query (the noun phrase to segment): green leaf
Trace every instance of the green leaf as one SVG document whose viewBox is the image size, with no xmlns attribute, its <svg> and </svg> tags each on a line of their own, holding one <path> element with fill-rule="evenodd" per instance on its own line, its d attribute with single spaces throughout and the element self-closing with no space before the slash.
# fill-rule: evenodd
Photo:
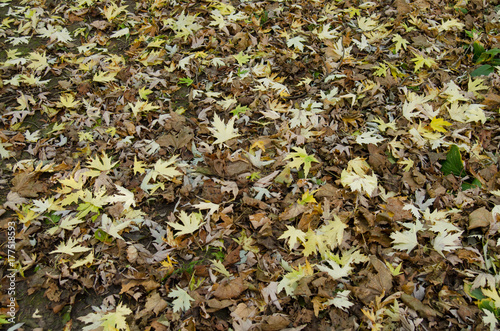
<svg viewBox="0 0 500 331">
<path fill-rule="evenodd" d="M 284 159 L 294 159 L 288 165 L 288 167 L 293 168 L 299 169 L 301 165 L 303 165 L 304 171 L 304 177 L 308 177 L 306 176 L 308 175 L 312 162 L 320 163 L 319 162 L 314 156 L 310 155 L 308 155 L 305 149 L 297 147 L 293 147 L 293 149 L 297 152 L 291 153 Z"/>
<path fill-rule="evenodd" d="M 487 76 L 492 73 L 495 72 L 495 67 L 491 65 L 483 65 L 473 71 L 470 75 L 472 76 L 470 77 L 484 76 L 482 75 Z"/>
<path fill-rule="evenodd" d="M 494 301 L 490 298 L 484 298 L 478 302 L 478 308 L 483 309 L 485 309 L 494 312 L 495 310 L 495 305 Z"/>
<path fill-rule="evenodd" d="M 500 53 L 500 49 L 496 48 L 492 49 L 491 49 L 485 52 L 485 54 L 486 54 L 494 56 Z"/>
<path fill-rule="evenodd" d="M 12 322 L 8 321 L 9 316 L 7 315 L 1 314 L 0 317 L 0 325 L 4 324 L 8 324 Z"/>
<path fill-rule="evenodd" d="M 240 66 L 247 63 L 251 58 L 251 56 L 245 55 L 241 50 L 237 55 L 233 55 L 233 56 L 237 61 Z"/>
<path fill-rule="evenodd" d="M 179 80 L 179 84 L 184 84 L 189 87 L 194 81 L 192 79 L 188 78 L 180 78 Z"/>
<path fill-rule="evenodd" d="M 473 45 L 473 52 L 474 56 L 473 57 L 473 61 L 477 63 L 478 62 L 476 62 L 481 55 L 481 54 L 485 52 L 485 51 L 484 47 L 480 44 L 476 42 L 474 42 Z"/>
<path fill-rule="evenodd" d="M 461 177 L 465 175 L 465 172 L 462 159 L 460 153 L 459 149 L 457 145 L 452 145 L 446 157 L 446 161 L 442 165 L 441 170 L 445 176 L 452 174 Z"/>
<path fill-rule="evenodd" d="M 475 177 L 471 183 L 466 182 L 462 183 L 462 187 L 461 185 L 462 191 L 473 188 L 478 187 L 482 187 L 482 185 L 480 181 L 476 178 Z"/>
<path fill-rule="evenodd" d="M 475 299 L 480 300 L 487 298 L 485 297 L 480 288 L 473 289 L 475 290 L 470 291 L 469 295 Z"/>
<path fill-rule="evenodd" d="M 244 114 L 249 108 L 247 106 L 243 106 L 239 105 L 237 107 L 230 112 L 231 113 L 238 118 L 240 114 Z"/>
</svg>

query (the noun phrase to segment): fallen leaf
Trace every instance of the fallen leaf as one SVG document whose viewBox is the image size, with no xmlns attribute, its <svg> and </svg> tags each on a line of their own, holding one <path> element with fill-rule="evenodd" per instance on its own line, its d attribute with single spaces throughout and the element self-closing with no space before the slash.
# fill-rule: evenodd
<svg viewBox="0 0 500 331">
<path fill-rule="evenodd" d="M 18 193 L 22 197 L 34 198 L 38 197 L 38 194 L 47 190 L 47 185 L 44 183 L 38 180 L 39 174 L 32 172 L 22 172 L 14 176 L 12 180 L 12 186 L 11 191 Z"/>
<path fill-rule="evenodd" d="M 232 280 L 219 285 L 213 294 L 217 299 L 230 299 L 238 297 L 241 293 L 247 289 L 247 287 L 244 283 L 243 278 L 239 277 Z"/>
<path fill-rule="evenodd" d="M 293 204 L 293 205 L 285 209 L 285 211 L 280 214 L 279 217 L 280 221 L 285 221 L 293 218 L 298 216 L 304 212 L 309 208 L 304 205 L 296 203 Z"/>
<path fill-rule="evenodd" d="M 352 291 L 355 296 L 367 305 L 375 300 L 375 298 L 383 293 L 390 293 L 392 286 L 392 280 L 393 276 L 385 264 L 374 256 L 372 255 L 370 258 L 370 262 L 376 272 L 367 272 L 365 277 L 359 284 L 358 286 L 353 287 Z"/>
<path fill-rule="evenodd" d="M 486 209 L 485 207 L 481 207 L 481 208 L 475 210 L 471 213 L 469 215 L 469 223 L 468 230 L 470 230 L 481 227 L 486 227 L 492 224 L 493 222 L 493 218 L 491 212 Z"/>
<path fill-rule="evenodd" d="M 419 300 L 414 297 L 402 292 L 401 296 L 401 300 L 410 308 L 414 310 L 421 316 L 425 318 L 441 316 L 439 313 L 427 305 L 424 304 Z"/>
<path fill-rule="evenodd" d="M 135 319 L 139 319 L 149 314 L 154 313 L 155 315 L 156 316 L 168 306 L 168 302 L 161 298 L 160 294 L 156 291 L 153 291 L 153 292 L 149 294 L 146 300 L 145 307 L 135 315 Z"/>
<path fill-rule="evenodd" d="M 268 316 L 264 316 L 261 323 L 259 325 L 260 329 L 264 331 L 273 331 L 282 330 L 288 326 L 289 326 L 290 322 L 291 322 L 287 315 L 276 313 L 275 314 Z"/>
</svg>

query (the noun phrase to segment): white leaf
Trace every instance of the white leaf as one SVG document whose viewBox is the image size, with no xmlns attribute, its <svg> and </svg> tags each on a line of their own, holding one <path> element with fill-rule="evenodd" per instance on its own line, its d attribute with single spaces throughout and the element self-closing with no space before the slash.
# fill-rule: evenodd
<svg viewBox="0 0 500 331">
<path fill-rule="evenodd" d="M 348 186 L 352 191 L 356 191 L 361 193 L 365 193 L 369 196 L 373 195 L 378 185 L 377 183 L 377 179 L 375 174 L 371 175 L 359 175 L 355 173 L 347 171 L 344 169 L 341 174 L 341 184 L 344 186 Z"/>
<path fill-rule="evenodd" d="M 8 147 L 13 146 L 9 143 L 4 143 L 0 142 L 0 156 L 2 159 L 6 158 L 10 158 L 12 152 L 8 150 L 5 149 L 5 147 Z"/>
<path fill-rule="evenodd" d="M 246 153 L 246 155 L 248 159 L 252 164 L 253 165 L 258 168 L 264 167 L 276 161 L 274 160 L 263 161 L 261 160 L 262 150 L 261 151 L 260 149 L 256 151 L 254 155 L 250 154 L 251 153 Z"/>
<path fill-rule="evenodd" d="M 356 143 L 361 144 L 372 144 L 376 145 L 381 142 L 385 140 L 385 138 L 383 138 L 379 135 L 375 133 L 372 131 L 368 131 L 356 137 Z"/>
<path fill-rule="evenodd" d="M 443 251 L 449 252 L 453 250 L 461 248 L 461 242 L 460 238 L 462 231 L 453 234 L 445 233 L 438 233 L 434 240 L 433 245 L 434 249 L 441 255 L 444 256 Z"/>
<path fill-rule="evenodd" d="M 51 254 L 60 253 L 67 254 L 73 256 L 75 253 L 79 253 L 88 251 L 92 248 L 85 247 L 78 245 L 78 241 L 71 238 L 69 238 L 67 242 L 67 243 L 62 242 L 62 243 L 58 245 L 56 250 L 55 250 L 49 253 Z"/>
<path fill-rule="evenodd" d="M 393 240 L 393 245 L 394 249 L 401 250 L 406 250 L 407 252 L 408 253 L 415 248 L 418 244 L 417 237 L 417 233 L 416 229 L 412 229 L 414 230 L 407 230 L 403 232 L 397 231 L 392 233 L 390 236 Z"/>
<path fill-rule="evenodd" d="M 29 130 L 28 129 L 25 133 L 26 140 L 29 142 L 35 143 L 36 142 L 40 139 L 40 130 L 38 130 L 32 133 L 31 134 Z"/>
<path fill-rule="evenodd" d="M 336 293 L 336 297 L 327 301 L 326 304 L 335 306 L 336 307 L 344 311 L 354 305 L 353 303 L 349 301 L 348 296 L 349 295 L 351 291 L 349 290 L 343 290 L 345 291 L 340 291 Z"/>
<path fill-rule="evenodd" d="M 213 144 L 221 144 L 227 141 L 236 137 L 240 136 L 234 126 L 235 117 L 231 118 L 226 126 L 223 121 L 214 113 L 214 120 L 212 124 L 215 128 L 208 128 L 217 139 Z"/>
<path fill-rule="evenodd" d="M 180 236 L 186 234 L 190 234 L 194 232 L 199 229 L 204 222 L 202 222 L 202 215 L 199 213 L 191 213 L 189 216 L 185 211 L 181 211 L 179 217 L 182 224 L 171 222 L 167 222 L 169 225 L 179 232 L 176 233 L 176 236 Z"/>
<path fill-rule="evenodd" d="M 168 295 L 168 297 L 176 299 L 173 302 L 174 306 L 173 307 L 173 312 L 184 311 L 190 309 L 191 305 L 190 301 L 195 301 L 186 291 L 182 289 L 177 286 L 177 290 L 172 290 Z"/>
<path fill-rule="evenodd" d="M 306 41 L 303 37 L 299 36 L 297 36 L 287 40 L 287 46 L 289 47 L 293 47 L 297 49 L 302 52 L 304 47 L 303 43 L 302 42 Z"/>
<path fill-rule="evenodd" d="M 131 206 L 135 206 L 136 205 L 133 193 L 127 189 L 121 186 L 117 185 L 116 186 L 117 190 L 118 188 L 118 194 L 108 197 L 108 202 L 113 203 L 118 202 L 122 202 L 124 207 L 122 208 L 127 209 Z"/>
<path fill-rule="evenodd" d="M 120 232 L 129 226 L 132 220 L 128 220 L 121 223 L 115 222 L 105 214 L 103 214 L 101 221 L 101 225 L 100 229 L 101 229 L 109 235 L 115 238 L 124 240 L 119 233 Z"/>
<path fill-rule="evenodd" d="M 488 323 L 490 331 L 492 331 L 497 330 L 496 326 L 498 322 L 498 321 L 494 313 L 488 310 L 483 308 L 482 310 L 485 314 L 486 315 L 482 317 L 483 322 L 487 325 Z"/>
<path fill-rule="evenodd" d="M 114 32 L 110 37 L 111 38 L 118 38 L 126 35 L 130 33 L 129 28 L 124 28 Z"/>
<path fill-rule="evenodd" d="M 409 210 L 417 220 L 419 220 L 421 216 L 420 211 L 417 207 L 412 204 L 406 204 L 403 208 L 403 210 Z"/>
<path fill-rule="evenodd" d="M 209 211 L 205 217 L 205 220 L 209 219 L 211 215 L 218 211 L 220 205 L 210 202 L 204 202 L 197 204 L 196 204 L 192 206 L 200 210 L 204 210 L 209 209 Z"/>
<path fill-rule="evenodd" d="M 320 40 L 329 39 L 333 39 L 337 37 L 338 35 L 338 31 L 337 33 L 338 27 L 336 29 L 332 30 L 330 30 L 330 23 L 326 23 L 328 24 L 323 25 L 321 33 L 318 33 L 318 37 Z"/>
<path fill-rule="evenodd" d="M 353 268 L 350 265 L 350 263 L 348 263 L 342 267 L 334 261 L 330 260 L 326 260 L 327 263 L 330 264 L 331 268 L 324 266 L 320 265 L 316 265 L 320 271 L 327 272 L 332 278 L 336 280 L 344 277 L 348 277 L 350 273 Z"/>
<path fill-rule="evenodd" d="M 270 304 L 268 303 L 271 302 L 280 310 L 283 310 L 279 302 L 277 295 L 277 290 L 278 282 L 270 282 L 268 286 L 264 288 L 261 289 L 261 293 L 263 297 L 266 304 Z"/>
</svg>

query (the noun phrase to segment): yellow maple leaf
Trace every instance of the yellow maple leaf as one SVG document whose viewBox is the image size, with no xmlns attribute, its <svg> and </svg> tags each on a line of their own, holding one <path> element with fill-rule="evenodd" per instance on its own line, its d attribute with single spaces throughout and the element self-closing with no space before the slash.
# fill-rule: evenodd
<svg viewBox="0 0 500 331">
<path fill-rule="evenodd" d="M 266 143 L 262 140 L 259 140 L 255 142 L 251 145 L 250 150 L 250 151 L 254 149 L 256 147 L 257 147 L 264 152 L 266 151 L 265 144 Z"/>
<path fill-rule="evenodd" d="M 306 258 L 306 265 L 299 265 L 295 269 L 290 267 L 286 261 L 282 261 L 282 264 L 288 272 L 287 274 L 284 274 L 282 279 L 278 284 L 276 293 L 282 292 L 283 288 L 286 292 L 287 296 L 291 296 L 295 290 L 298 286 L 300 280 L 305 277 L 313 275 L 314 272 L 311 266 Z"/>
<path fill-rule="evenodd" d="M 144 100 L 148 100 L 148 95 L 152 93 L 153 93 L 153 91 L 149 89 L 148 90 L 145 86 L 138 90 L 140 98 Z"/>
<path fill-rule="evenodd" d="M 310 229 L 309 229 L 305 237 L 305 242 L 303 243 L 304 249 L 301 253 L 306 257 L 312 254 L 316 254 L 318 248 L 320 252 L 322 252 L 326 250 L 325 244 L 321 235 L 316 234 L 315 232 Z"/>
<path fill-rule="evenodd" d="M 134 175 L 137 173 L 143 174 L 145 171 L 145 163 L 137 160 L 137 156 L 134 156 L 134 165 L 133 167 Z"/>
<path fill-rule="evenodd" d="M 243 53 L 241 50 L 237 55 L 233 55 L 233 56 L 237 61 L 240 66 L 247 63 L 251 58 L 250 56 L 243 54 Z"/>
<path fill-rule="evenodd" d="M 87 265 L 88 266 L 92 264 L 94 260 L 94 255 L 92 251 L 83 259 L 80 259 L 76 261 L 75 262 L 70 268 L 73 269 L 77 268 L 81 266 Z"/>
<path fill-rule="evenodd" d="M 277 239 L 287 239 L 288 237 L 288 244 L 290 249 L 293 249 L 296 243 L 300 240 L 300 242 L 305 242 L 306 238 L 305 240 L 306 233 L 303 232 L 303 231 L 292 226 L 287 226 L 287 231 L 286 231 Z"/>
<path fill-rule="evenodd" d="M 109 158 L 103 151 L 101 159 L 97 156 L 93 160 L 91 156 L 89 162 L 88 160 L 87 166 L 91 168 L 97 169 L 97 171 L 95 170 L 91 170 L 84 173 L 88 176 L 90 176 L 94 177 L 100 175 L 101 172 L 108 171 L 118 164 L 118 162 L 116 162 L 112 164 L 111 162 L 111 158 Z"/>
<path fill-rule="evenodd" d="M 307 176 L 311 167 L 312 162 L 314 162 L 319 163 L 319 162 L 314 156 L 310 155 L 308 155 L 306 150 L 303 148 L 297 147 L 292 148 L 297 152 L 291 153 L 285 158 L 285 160 L 290 159 L 293 161 L 288 164 L 288 167 L 299 169 L 303 164 L 304 172 L 304 177 L 308 177 Z"/>
<path fill-rule="evenodd" d="M 76 106 L 78 106 L 80 102 L 77 100 L 75 100 L 74 96 L 71 94 L 64 94 L 60 95 L 60 101 L 57 105 L 60 107 L 71 108 L 76 108 Z"/>
<path fill-rule="evenodd" d="M 358 27 L 363 31 L 369 31 L 374 30 L 377 26 L 378 22 L 369 17 L 360 17 L 357 19 Z"/>
<path fill-rule="evenodd" d="M 93 81 L 98 82 L 107 82 L 114 81 L 117 73 L 115 72 L 105 72 L 99 71 L 98 73 L 94 74 L 93 79 Z"/>
<path fill-rule="evenodd" d="M 482 84 L 484 81 L 484 79 L 475 79 L 473 82 L 470 77 L 468 83 L 468 92 L 472 92 L 476 97 L 480 95 L 479 94 L 478 91 L 483 90 L 487 90 L 490 88 L 489 87 Z"/>
<path fill-rule="evenodd" d="M 348 226 L 342 222 L 338 216 L 334 215 L 334 220 L 330 220 L 327 224 L 323 225 L 317 230 L 317 234 L 321 236 L 322 240 L 326 246 L 328 246 L 332 249 L 336 248 L 342 244 L 343 237 L 345 228 Z M 323 256 L 326 251 L 325 250 L 320 252 Z M 322 246 L 319 247 L 322 248 Z"/>
<path fill-rule="evenodd" d="M 104 315 L 101 319 L 102 321 L 101 326 L 103 327 L 103 331 L 112 331 L 125 330 L 129 330 L 126 320 L 125 316 L 131 314 L 132 312 L 128 307 L 124 306 L 120 303 L 119 303 L 114 312 L 109 312 Z"/>
<path fill-rule="evenodd" d="M 456 27 L 458 31 L 461 31 L 464 27 L 465 25 L 457 20 L 455 19 L 451 19 L 447 21 L 442 20 L 442 24 L 438 27 L 438 32 L 440 33 L 451 30 Z"/>
<path fill-rule="evenodd" d="M 160 108 L 161 107 L 156 106 L 144 101 L 138 101 L 134 104 L 136 105 L 130 103 L 128 104 L 130 107 L 135 117 L 136 117 L 142 112 L 148 112 L 152 110 L 156 110 Z"/>
<path fill-rule="evenodd" d="M 413 167 L 414 163 L 414 161 L 410 159 L 406 159 L 404 160 L 399 160 L 397 163 L 404 166 L 403 171 L 407 172 L 408 171 Z"/>
<path fill-rule="evenodd" d="M 315 190 L 311 192 L 310 193 L 308 189 L 302 196 L 300 201 L 298 201 L 298 203 L 304 205 L 308 203 L 317 203 L 317 202 L 314 197 L 314 193 L 318 191 L 316 190 Z"/>
<path fill-rule="evenodd" d="M 446 126 L 450 126 L 453 125 L 449 122 L 448 122 L 441 118 L 438 118 L 434 117 L 431 121 L 430 126 L 434 131 L 443 132 L 443 133 L 448 131 L 444 128 L 442 127 Z"/>
<path fill-rule="evenodd" d="M 437 65 L 437 64 L 433 59 L 429 58 L 424 58 L 422 55 L 413 53 L 416 57 L 411 59 L 412 62 L 415 62 L 415 67 L 414 72 L 416 72 L 420 70 L 424 65 L 430 68 L 435 65 Z"/>
<path fill-rule="evenodd" d="M 164 161 L 160 159 L 155 163 L 152 177 L 153 180 L 156 180 L 158 174 L 168 179 L 171 179 L 177 176 L 183 175 L 182 174 L 182 173 L 176 169 L 174 164 L 176 159 L 177 159 L 178 155 L 173 155 L 168 161 Z"/>
<path fill-rule="evenodd" d="M 46 52 L 41 53 L 33 52 L 31 53 L 30 53 L 28 58 L 32 61 L 28 66 L 28 68 L 32 68 L 33 69 L 37 72 L 41 71 L 45 69 L 49 66 L 47 61 Z"/>
<path fill-rule="evenodd" d="M 63 242 L 57 246 L 57 249 L 49 253 L 51 254 L 60 253 L 67 254 L 72 256 L 77 253 L 85 252 L 91 250 L 91 248 L 85 247 L 78 245 L 79 241 L 71 239 L 70 237 L 66 243 Z"/>
<path fill-rule="evenodd" d="M 186 234 L 190 234 L 194 232 L 200 228 L 204 224 L 203 219 L 201 213 L 192 213 L 188 215 L 185 211 L 181 211 L 179 217 L 182 224 L 171 222 L 166 223 L 176 230 L 177 230 L 176 237 Z"/>
<path fill-rule="evenodd" d="M 219 261 L 214 259 L 215 260 L 210 260 L 212 263 L 211 268 L 214 270 L 227 277 L 231 277 L 232 275 L 225 267 L 222 262 Z"/>
<path fill-rule="evenodd" d="M 116 4 L 112 3 L 110 7 L 106 6 L 104 7 L 103 12 L 107 20 L 110 22 L 119 15 L 123 12 L 125 13 L 127 12 L 126 8 L 128 7 L 127 5 L 118 7 Z"/>
<path fill-rule="evenodd" d="M 234 128 L 235 117 L 231 118 L 227 124 L 227 125 L 214 113 L 214 120 L 212 124 L 215 128 L 207 128 L 212 132 L 213 136 L 217 138 L 213 144 L 221 144 L 227 141 L 241 135 L 237 133 L 237 129 Z"/>
<path fill-rule="evenodd" d="M 406 50 L 407 46 L 407 45 L 409 42 L 398 34 L 395 34 L 392 40 L 392 41 L 396 43 L 395 46 L 395 52 L 398 53 L 401 49 L 402 48 Z"/>
</svg>

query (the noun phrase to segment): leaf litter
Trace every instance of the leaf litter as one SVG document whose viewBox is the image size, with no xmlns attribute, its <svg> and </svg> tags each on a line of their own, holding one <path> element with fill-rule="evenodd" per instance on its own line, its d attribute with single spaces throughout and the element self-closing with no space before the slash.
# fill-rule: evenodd
<svg viewBox="0 0 500 331">
<path fill-rule="evenodd" d="M 14 272 L 18 281 L 29 285 L 28 294 L 43 290 L 51 313 L 60 316 L 60 329 L 108 330 L 232 329 L 236 330 L 367 329 L 497 329 L 500 318 L 499 279 L 499 115 L 498 32 L 500 28 L 499 1 L 332 1 L 140 1 L 76 0 L 64 2 L 4 0 L 0 2 L 0 87 L 1 227 L 16 223 L 16 263 L 4 259 L 3 274 Z M 25 313 L 26 298 L 17 297 L 19 314 L 43 328 L 58 328 Z M 86 293 L 94 293 L 98 301 L 83 310 L 72 309 Z M 9 322 L 6 308 L 1 308 L 0 323 Z M 9 301 L 6 291 L 1 294 L 2 304 Z"/>
</svg>

